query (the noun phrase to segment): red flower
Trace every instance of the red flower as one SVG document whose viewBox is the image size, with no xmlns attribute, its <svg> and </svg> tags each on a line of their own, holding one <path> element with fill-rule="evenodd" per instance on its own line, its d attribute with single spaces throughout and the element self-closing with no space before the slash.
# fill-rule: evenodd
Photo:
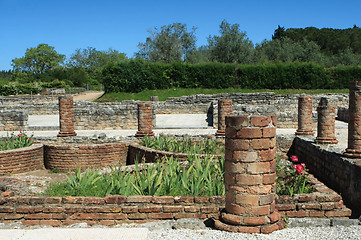
<svg viewBox="0 0 361 240">
<path fill-rule="evenodd" d="M 302 172 L 304 168 L 301 164 L 298 164 L 294 166 L 295 169 L 297 174 L 303 173 Z"/>
<path fill-rule="evenodd" d="M 306 167 L 305 163 L 301 163 L 301 166 L 305 168 Z"/>
<path fill-rule="evenodd" d="M 292 157 L 291 155 L 291 160 L 294 162 L 298 162 L 298 157 L 294 155 Z"/>
</svg>

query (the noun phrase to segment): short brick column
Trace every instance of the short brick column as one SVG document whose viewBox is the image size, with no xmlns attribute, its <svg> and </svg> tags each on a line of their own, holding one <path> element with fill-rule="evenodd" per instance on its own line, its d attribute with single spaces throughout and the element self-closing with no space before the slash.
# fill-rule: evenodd
<svg viewBox="0 0 361 240">
<path fill-rule="evenodd" d="M 322 97 L 319 104 L 317 108 L 318 118 L 317 132 L 317 136 L 315 140 L 316 143 L 327 144 L 336 144 L 339 142 L 336 140 L 335 133 L 335 122 L 336 112 L 336 108 L 337 107 L 328 105 L 328 101 L 326 97 Z"/>
<path fill-rule="evenodd" d="M 254 233 L 270 233 L 284 227 L 284 222 L 279 213 L 275 208 L 275 197 L 276 161 L 275 156 L 276 134 L 276 118 L 269 116 L 226 116 L 225 161 L 225 170 L 224 177 L 226 192 L 226 198 L 225 208 L 221 214 L 221 219 L 214 222 L 217 229 L 235 232 Z"/>
<path fill-rule="evenodd" d="M 308 96 L 303 96 L 298 98 L 298 128 L 296 132 L 296 135 L 311 135 L 315 134 L 312 128 L 312 97 Z"/>
<path fill-rule="evenodd" d="M 150 136 L 154 136 L 154 132 L 152 130 L 152 122 L 153 118 L 152 113 L 152 103 L 148 103 L 138 103 L 138 130 L 135 136 L 138 137 L 142 137 L 147 135 Z"/>
<path fill-rule="evenodd" d="M 74 117 L 73 96 L 60 96 L 59 99 L 59 113 L 60 131 L 57 136 L 60 137 L 76 136 L 77 135 L 75 131 L 74 130 L 74 126 L 75 122 Z"/>
<path fill-rule="evenodd" d="M 224 136 L 225 134 L 226 125 L 225 122 L 225 117 L 228 116 L 232 115 L 232 100 L 230 99 L 221 99 L 223 100 L 218 100 L 218 129 L 216 133 L 217 136 Z"/>
<path fill-rule="evenodd" d="M 348 134 L 348 147 L 345 152 L 343 156 L 357 158 L 361 158 L 361 80 L 356 82 L 350 82 L 349 89 L 349 111 Z"/>
</svg>

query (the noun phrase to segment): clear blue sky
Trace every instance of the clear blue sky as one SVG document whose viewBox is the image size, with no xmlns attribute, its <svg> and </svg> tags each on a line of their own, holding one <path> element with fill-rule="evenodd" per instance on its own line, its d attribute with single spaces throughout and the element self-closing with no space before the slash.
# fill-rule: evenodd
<svg viewBox="0 0 361 240">
<path fill-rule="evenodd" d="M 197 28 L 197 46 L 206 45 L 208 35 L 218 35 L 219 25 L 223 19 L 232 24 L 238 23 L 242 31 L 246 32 L 249 39 L 254 43 L 260 43 L 265 39 L 270 39 L 278 25 L 288 28 L 301 28 L 313 26 L 319 28 L 327 27 L 332 28 L 350 28 L 355 24 L 361 27 L 361 0 L 284 0 L 280 1 L 268 0 L 222 0 L 207 0 L 191 0 L 173 1 L 155 0 L 151 1 L 135 0 L 124 1 L 110 0 L 31 0 L 0 0 L 0 70 L 6 70 L 11 69 L 11 59 L 23 57 L 27 48 L 35 47 L 42 42 L 54 47 L 58 53 L 64 54 L 68 57 L 78 48 L 94 47 L 98 50 L 106 50 L 110 48 L 126 53 L 128 57 L 132 57 L 138 50 L 137 46 L 139 42 L 144 42 L 148 34 L 147 30 L 176 22 L 185 23 L 190 30 L 193 25 Z"/>
</svg>

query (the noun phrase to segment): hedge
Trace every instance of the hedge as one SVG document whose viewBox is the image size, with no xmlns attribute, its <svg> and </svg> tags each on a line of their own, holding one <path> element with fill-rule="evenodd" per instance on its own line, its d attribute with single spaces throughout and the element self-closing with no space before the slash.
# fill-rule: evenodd
<svg viewBox="0 0 361 240">
<path fill-rule="evenodd" d="M 132 61 L 114 64 L 110 64 L 103 68 L 102 75 L 102 79 L 106 92 L 139 92 L 146 89 L 164 89 L 181 87 L 184 88 L 226 88 L 235 87 L 251 89 L 336 89 L 348 88 L 348 83 L 351 81 L 361 80 L 361 67 L 357 66 L 349 67 L 338 67 L 326 69 L 322 66 L 311 63 L 285 63 L 249 65 L 243 65 L 219 63 L 189 64 L 179 62 L 168 64 L 147 62 L 139 60 L 130 60 Z"/>
</svg>

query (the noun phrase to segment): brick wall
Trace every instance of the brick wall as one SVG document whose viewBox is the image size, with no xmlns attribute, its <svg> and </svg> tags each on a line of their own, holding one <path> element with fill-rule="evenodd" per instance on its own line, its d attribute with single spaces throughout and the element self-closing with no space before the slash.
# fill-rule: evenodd
<svg viewBox="0 0 361 240">
<path fill-rule="evenodd" d="M 344 202 L 353 210 L 353 216 L 357 217 L 361 215 L 361 160 L 346 158 L 340 154 L 327 149 L 327 145 L 325 146 L 315 144 L 306 138 L 296 137 L 290 150 L 289 154 L 297 155 L 300 161 L 305 163 L 312 173 L 321 181 L 334 190 L 342 195 Z"/>
<path fill-rule="evenodd" d="M 165 157 L 169 158 L 169 157 L 173 156 L 174 159 L 178 159 L 180 161 L 187 161 L 187 155 L 189 154 L 183 153 L 176 153 L 158 150 L 142 146 L 142 145 L 136 143 L 132 143 L 131 145 L 130 143 L 128 150 L 127 165 L 135 164 L 134 163 L 137 158 L 139 163 L 140 162 L 145 159 L 147 164 L 148 163 L 156 162 L 157 159 L 160 159 Z M 215 158 L 220 158 L 223 156 L 219 155 L 212 155 L 214 159 Z M 203 159 L 205 155 L 199 154 L 196 155 Z"/>
<path fill-rule="evenodd" d="M 165 196 L 161 197 L 151 196 L 128 196 L 110 195 L 104 198 L 96 197 L 52 197 L 44 196 L 38 197 L 34 196 L 30 197 L 14 196 L 8 193 L 6 197 L 0 195 L 0 222 L 4 223 L 21 222 L 26 225 L 39 225 L 64 226 L 82 222 L 86 222 L 90 225 L 114 225 L 124 223 L 140 223 L 163 220 L 168 220 L 186 218 L 196 218 L 204 220 L 211 218 L 219 219 L 220 211 L 225 205 L 225 196 L 202 197 L 182 196 Z M 327 188 L 320 186 L 320 192 L 309 194 L 302 194 L 291 197 L 282 196 L 277 199 L 276 209 L 283 215 L 291 217 L 334 218 L 347 218 L 350 214 L 350 210 L 344 207 L 340 196 Z"/>
<path fill-rule="evenodd" d="M 32 146 L 23 148 L 3 151 L 0 152 L 0 175 L 4 175 L 11 174 L 27 172 L 44 168 L 43 159 L 43 144 L 33 144 Z"/>
<path fill-rule="evenodd" d="M 75 171 L 75 168 L 101 167 L 125 165 L 126 164 L 126 160 L 128 145 L 127 143 L 109 143 L 107 144 L 100 144 L 78 145 L 73 145 L 69 144 L 65 145 L 44 145 L 44 164 L 47 169 L 56 169 L 62 172 L 66 172 L 70 169 Z"/>
</svg>

